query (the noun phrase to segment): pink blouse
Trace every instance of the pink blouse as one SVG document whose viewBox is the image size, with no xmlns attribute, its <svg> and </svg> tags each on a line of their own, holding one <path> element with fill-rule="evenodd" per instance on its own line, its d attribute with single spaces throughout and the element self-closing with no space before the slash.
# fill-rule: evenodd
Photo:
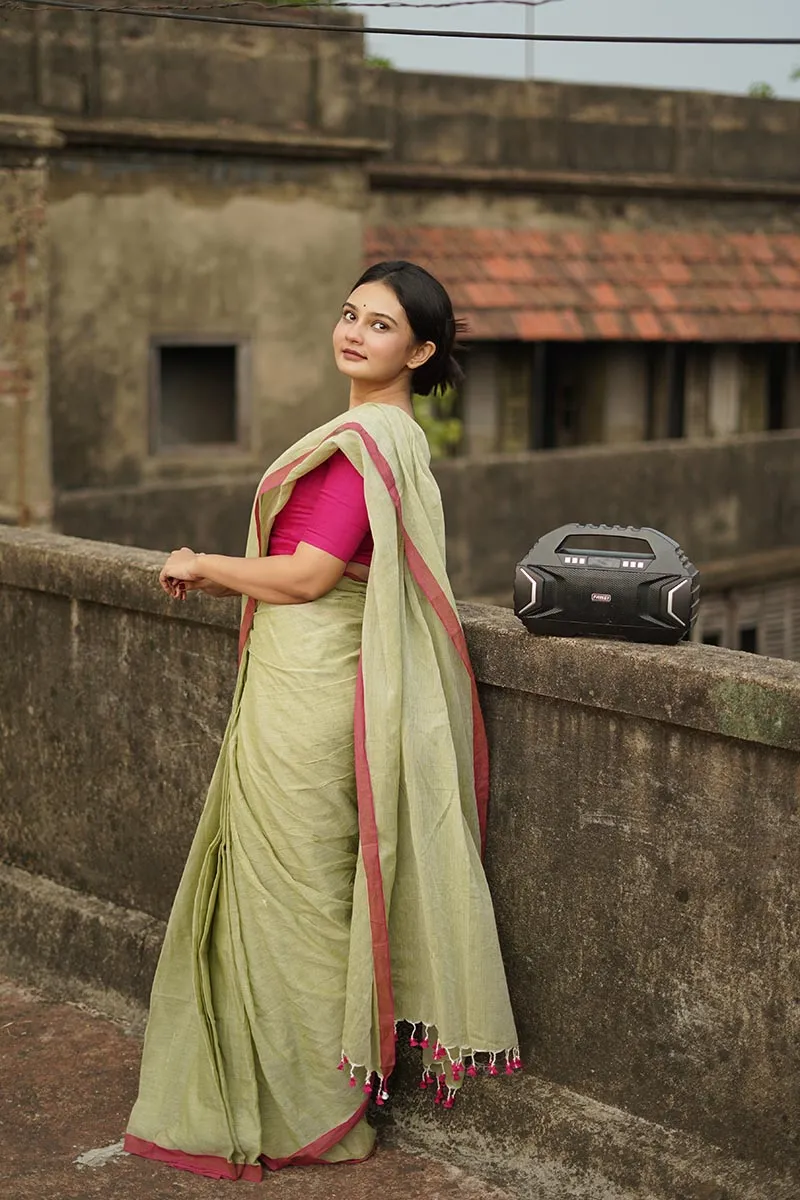
<svg viewBox="0 0 800 1200">
<path fill-rule="evenodd" d="M 292 555 L 302 540 L 344 561 L 371 565 L 373 545 L 364 493 L 363 478 L 342 452 L 337 450 L 331 457 L 296 481 L 290 498 L 273 523 L 267 551 L 269 555 Z"/>
</svg>

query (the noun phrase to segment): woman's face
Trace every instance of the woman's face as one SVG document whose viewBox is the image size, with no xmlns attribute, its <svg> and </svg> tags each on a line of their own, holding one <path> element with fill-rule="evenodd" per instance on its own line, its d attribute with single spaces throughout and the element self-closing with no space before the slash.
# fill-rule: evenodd
<svg viewBox="0 0 800 1200">
<path fill-rule="evenodd" d="M 333 331 L 333 345 L 337 369 L 349 378 L 370 384 L 387 384 L 422 365 L 436 349 L 433 342 L 417 343 L 402 305 L 392 289 L 383 282 L 364 283 L 353 291 L 343 306 L 342 314 Z"/>
</svg>

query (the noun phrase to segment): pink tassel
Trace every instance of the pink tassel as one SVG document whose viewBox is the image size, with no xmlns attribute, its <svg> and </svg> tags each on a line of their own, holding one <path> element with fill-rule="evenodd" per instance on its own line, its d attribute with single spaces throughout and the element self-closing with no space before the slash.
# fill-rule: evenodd
<svg viewBox="0 0 800 1200">
<path fill-rule="evenodd" d="M 354 1076 L 351 1076 L 349 1080 L 349 1085 L 352 1089 L 353 1088 L 357 1086 L 356 1080 Z"/>
<path fill-rule="evenodd" d="M 440 1105 L 442 1101 L 444 1090 L 444 1081 L 442 1076 L 439 1076 L 439 1081 L 434 1103 L 435 1102 L 436 1105 Z"/>
<path fill-rule="evenodd" d="M 454 1105 L 455 1093 L 455 1089 L 451 1089 L 448 1087 L 447 1091 L 448 1093 L 447 1098 L 444 1102 L 443 1107 L 446 1109 L 452 1109 Z"/>
<path fill-rule="evenodd" d="M 492 1076 L 498 1076 L 498 1070 L 496 1064 L 496 1053 L 493 1052 L 490 1057 L 490 1062 L 488 1066 L 488 1073 Z"/>
<path fill-rule="evenodd" d="M 419 1090 L 427 1090 L 428 1084 L 428 1076 L 427 1071 L 424 1070 L 422 1074 L 421 1079 L 419 1085 Z"/>
<path fill-rule="evenodd" d="M 474 1063 L 468 1067 L 466 1071 L 466 1075 L 473 1078 L 477 1076 L 478 1073 L 477 1068 Z"/>
<path fill-rule="evenodd" d="M 426 1035 L 419 1043 L 420 1047 L 425 1048 L 429 1048 L 429 1040 Z"/>
<path fill-rule="evenodd" d="M 417 1048 L 420 1044 L 416 1038 L 412 1035 L 410 1039 L 409 1044 L 412 1048 Z"/>
<path fill-rule="evenodd" d="M 343 1055 L 341 1060 L 338 1065 L 337 1070 L 344 1070 L 344 1066 L 349 1065 L 347 1057 Z"/>
<path fill-rule="evenodd" d="M 367 1080 L 363 1087 L 363 1092 L 366 1094 L 371 1094 L 372 1090 L 372 1085 L 370 1081 L 371 1080 Z"/>
</svg>

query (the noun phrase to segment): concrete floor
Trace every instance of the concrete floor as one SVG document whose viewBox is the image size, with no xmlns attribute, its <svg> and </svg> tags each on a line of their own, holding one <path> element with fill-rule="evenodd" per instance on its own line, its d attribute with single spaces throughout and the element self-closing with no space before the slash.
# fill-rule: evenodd
<svg viewBox="0 0 800 1200">
<path fill-rule="evenodd" d="M 278 1200 L 446 1200 L 521 1200 L 509 1192 L 493 1188 L 462 1169 L 392 1149 L 379 1149 L 372 1159 L 363 1165 L 289 1169 L 270 1176 L 260 1185 L 209 1180 L 123 1154 L 118 1147 L 136 1092 L 140 1043 L 120 1026 L 99 1015 L 74 1005 L 52 1002 L 0 978 L 0 1200 L 198 1200 L 226 1196 L 265 1191 Z"/>
</svg>

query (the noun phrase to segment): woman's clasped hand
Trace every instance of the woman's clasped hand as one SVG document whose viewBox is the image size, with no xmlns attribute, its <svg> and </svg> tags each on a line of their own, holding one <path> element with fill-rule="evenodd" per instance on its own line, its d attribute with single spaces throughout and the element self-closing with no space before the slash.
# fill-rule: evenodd
<svg viewBox="0 0 800 1200">
<path fill-rule="evenodd" d="M 159 575 L 159 581 L 161 588 L 174 599 L 185 599 L 187 590 L 197 589 L 203 582 L 197 571 L 197 556 L 193 550 L 186 546 L 172 552 L 166 561 Z"/>
</svg>

